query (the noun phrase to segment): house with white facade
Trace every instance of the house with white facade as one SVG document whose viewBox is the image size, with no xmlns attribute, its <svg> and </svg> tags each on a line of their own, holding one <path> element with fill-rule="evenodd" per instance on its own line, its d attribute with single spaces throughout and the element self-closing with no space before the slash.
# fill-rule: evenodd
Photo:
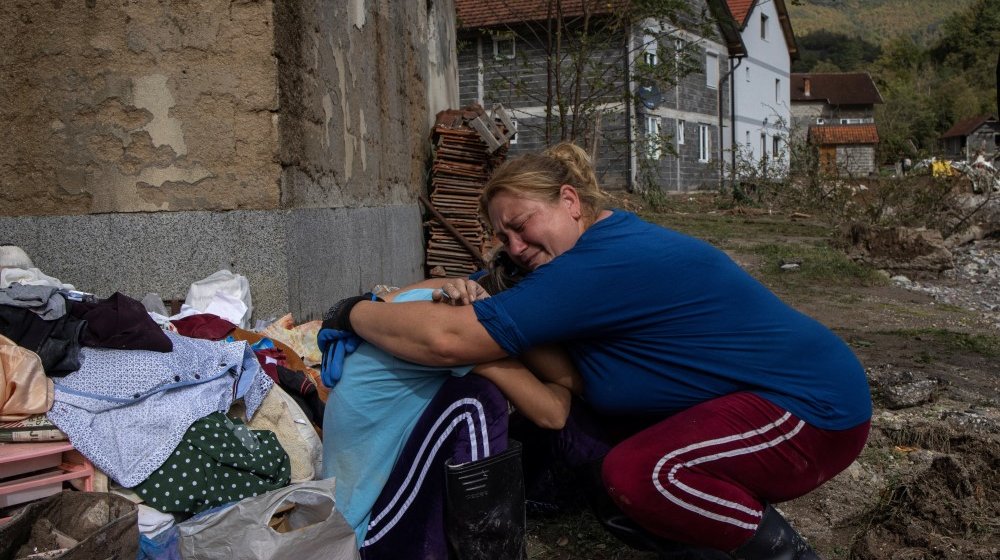
<svg viewBox="0 0 1000 560">
<path fill-rule="evenodd" d="M 729 65 L 732 106 L 729 134 L 724 143 L 731 169 L 735 169 L 737 177 L 752 170 L 756 172 L 778 173 L 787 167 L 788 155 L 787 144 L 791 127 L 790 77 L 791 62 L 799 56 L 785 0 L 727 0 L 726 4 L 739 29 L 747 53 L 746 57 L 730 59 Z"/>
</svg>

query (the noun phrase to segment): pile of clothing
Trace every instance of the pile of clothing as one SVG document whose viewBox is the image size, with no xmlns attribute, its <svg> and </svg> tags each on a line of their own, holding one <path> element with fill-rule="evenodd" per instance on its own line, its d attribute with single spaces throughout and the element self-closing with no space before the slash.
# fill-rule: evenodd
<svg viewBox="0 0 1000 560">
<path fill-rule="evenodd" d="M 314 338 L 320 323 L 295 326 L 289 317 L 254 330 L 247 329 L 253 307 L 245 277 L 223 270 L 192 284 L 180 313 L 168 316 L 164 302 L 154 293 L 137 300 L 117 292 L 103 299 L 43 273 L 19 247 L 0 245 L 0 442 L 68 440 L 102 473 L 105 488 L 140 503 L 139 526 L 145 537 L 154 539 L 176 523 L 200 513 L 319 476 L 322 452 L 320 436 L 326 391 L 318 381 L 319 352 Z"/>
</svg>

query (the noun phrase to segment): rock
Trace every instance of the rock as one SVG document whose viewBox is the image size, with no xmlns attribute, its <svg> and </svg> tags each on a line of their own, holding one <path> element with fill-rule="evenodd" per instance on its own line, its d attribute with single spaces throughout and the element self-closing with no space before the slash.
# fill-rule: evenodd
<svg viewBox="0 0 1000 560">
<path fill-rule="evenodd" d="M 896 410 L 916 406 L 931 401 L 939 384 L 936 379 L 920 378 L 908 371 L 901 372 L 890 372 L 872 378 L 871 381 L 877 390 L 884 403 L 885 407 L 891 410 Z"/>
</svg>

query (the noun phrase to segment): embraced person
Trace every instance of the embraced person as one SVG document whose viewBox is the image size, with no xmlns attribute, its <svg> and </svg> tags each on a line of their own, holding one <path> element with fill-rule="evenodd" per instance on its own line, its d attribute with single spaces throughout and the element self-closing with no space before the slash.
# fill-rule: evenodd
<svg viewBox="0 0 1000 560">
<path fill-rule="evenodd" d="M 336 477 L 336 505 L 355 532 L 362 558 L 369 560 L 411 558 L 446 560 L 456 554 L 460 560 L 475 558 L 521 558 L 524 553 L 524 503 L 519 447 L 508 448 L 508 400 L 520 413 L 544 429 L 561 429 L 569 412 L 571 390 L 580 391 L 580 380 L 566 354 L 544 346 L 523 355 L 522 360 L 503 358 L 476 365 L 424 366 L 396 358 L 373 346 L 325 328 L 318 335 L 324 352 L 323 381 L 331 386 L 324 415 L 323 446 L 324 478 Z M 431 280 L 383 295 L 387 302 L 431 301 L 432 290 L 448 280 Z M 486 285 L 498 290 L 513 282 L 496 267 L 483 279 Z M 343 354 L 337 357 L 338 343 Z"/>
<path fill-rule="evenodd" d="M 822 324 L 787 305 L 719 250 L 702 241 L 644 221 L 627 211 L 606 209 L 591 162 L 582 148 L 564 142 L 543 152 L 512 159 L 499 168 L 484 187 L 480 208 L 516 263 L 532 272 L 513 288 L 489 298 L 473 283 L 457 278 L 442 289 L 460 307 L 421 302 L 386 304 L 347 297 L 331 309 L 331 323 L 400 358 L 437 367 L 480 362 L 521 355 L 536 346 L 557 343 L 567 350 L 583 379 L 582 400 L 602 416 L 628 418 L 634 429 L 613 442 L 598 468 L 606 493 L 627 518 L 656 539 L 709 548 L 739 559 L 805 559 L 818 557 L 772 505 L 807 494 L 850 465 L 864 447 L 870 427 L 871 399 L 864 369 L 847 345 Z M 601 519 L 611 530 L 622 526 L 612 515 Z"/>
</svg>

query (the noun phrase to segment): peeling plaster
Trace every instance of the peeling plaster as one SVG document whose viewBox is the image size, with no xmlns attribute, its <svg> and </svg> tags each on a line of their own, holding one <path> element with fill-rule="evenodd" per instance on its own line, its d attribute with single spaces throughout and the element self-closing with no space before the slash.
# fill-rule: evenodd
<svg viewBox="0 0 1000 560">
<path fill-rule="evenodd" d="M 322 105 L 325 117 L 323 131 L 324 129 L 323 148 L 329 148 L 330 144 L 330 131 L 332 116 L 334 108 L 332 99 L 329 92 L 326 92 L 323 97 L 322 101 Z"/>
<path fill-rule="evenodd" d="M 193 183 L 212 176 L 212 173 L 202 167 L 197 167 L 189 169 L 181 168 L 174 166 L 170 166 L 165 168 L 146 168 L 141 171 L 137 181 L 158 187 L 162 185 L 166 182 L 178 182 Z"/>
<path fill-rule="evenodd" d="M 344 172 L 345 180 L 350 180 L 352 173 L 354 150 L 354 136 L 348 131 L 351 129 L 347 87 L 343 60 L 343 56 L 335 56 L 338 78 L 343 122 L 344 160 Z"/>
<path fill-rule="evenodd" d="M 135 107 L 148 110 L 152 116 L 152 120 L 141 129 L 149 133 L 154 146 L 168 145 L 179 156 L 186 154 L 186 147 L 183 136 L 181 121 L 169 116 L 169 109 L 174 106 L 174 100 L 167 86 L 167 76 L 160 74 L 134 78 L 134 102 Z"/>
<path fill-rule="evenodd" d="M 348 8 L 351 22 L 358 30 L 363 29 L 366 23 L 366 19 L 365 0 L 350 0 Z"/>
</svg>

